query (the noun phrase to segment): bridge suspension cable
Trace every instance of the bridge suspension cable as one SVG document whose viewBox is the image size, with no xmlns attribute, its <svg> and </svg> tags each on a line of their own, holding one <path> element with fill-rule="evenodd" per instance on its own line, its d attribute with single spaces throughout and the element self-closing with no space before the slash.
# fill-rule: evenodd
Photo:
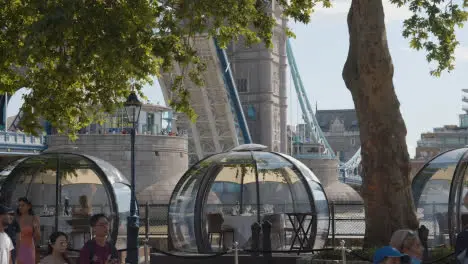
<svg viewBox="0 0 468 264">
<path fill-rule="evenodd" d="M 287 56 L 291 71 L 291 75 L 302 112 L 303 118 L 306 124 L 306 129 L 311 132 L 312 140 L 317 143 L 321 144 L 324 148 L 321 154 L 321 158 L 329 158 L 333 159 L 337 158 L 334 151 L 333 151 L 322 131 L 311 106 L 306 91 L 302 82 L 289 39 L 288 38 L 286 45 Z M 353 182 L 360 183 L 361 179 L 358 169 L 361 162 L 361 149 L 360 147 L 349 161 L 340 164 L 339 169 L 341 173 L 340 178 L 349 178 L 353 180 Z"/>
<path fill-rule="evenodd" d="M 321 144 L 324 148 L 321 154 L 325 157 L 334 159 L 336 156 L 333 150 L 329 144 L 322 131 L 319 125 L 309 101 L 297 67 L 294 55 L 291 46 L 289 38 L 286 45 L 287 56 L 290 67 L 295 89 L 296 91 L 303 115 L 303 118 L 306 124 L 306 129 L 310 130 L 314 142 Z"/>
</svg>

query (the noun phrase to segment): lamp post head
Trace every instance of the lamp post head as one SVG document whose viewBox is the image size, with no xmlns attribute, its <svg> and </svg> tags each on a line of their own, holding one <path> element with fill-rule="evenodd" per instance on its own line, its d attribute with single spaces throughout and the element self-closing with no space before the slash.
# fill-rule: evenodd
<svg viewBox="0 0 468 264">
<path fill-rule="evenodd" d="M 127 100 L 124 105 L 126 110 L 127 116 L 129 120 L 133 125 L 134 127 L 138 122 L 140 113 L 142 106 L 142 104 L 139 100 L 135 92 L 133 90 L 128 97 Z"/>
</svg>

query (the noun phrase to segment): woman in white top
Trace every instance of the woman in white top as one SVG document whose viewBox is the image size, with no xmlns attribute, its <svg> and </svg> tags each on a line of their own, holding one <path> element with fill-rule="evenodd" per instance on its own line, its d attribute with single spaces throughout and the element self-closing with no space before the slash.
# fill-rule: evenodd
<svg viewBox="0 0 468 264">
<path fill-rule="evenodd" d="M 0 264 L 12 264 L 12 262 L 11 253 L 14 247 L 12 242 L 10 238 L 6 232 L 4 232 L 5 228 L 12 222 L 12 217 L 9 215 L 14 212 L 14 211 L 9 208 L 2 205 L 0 205 Z"/>
<path fill-rule="evenodd" d="M 62 232 L 55 232 L 50 236 L 48 245 L 49 251 L 48 249 L 48 254 L 45 258 L 41 260 L 40 264 L 71 264 L 71 263 L 67 255 L 68 238 L 66 234 Z"/>
</svg>

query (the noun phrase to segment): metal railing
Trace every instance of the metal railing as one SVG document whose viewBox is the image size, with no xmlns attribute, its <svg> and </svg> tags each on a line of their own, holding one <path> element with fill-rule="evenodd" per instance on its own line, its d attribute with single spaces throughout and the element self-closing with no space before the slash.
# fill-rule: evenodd
<svg viewBox="0 0 468 264">
<path fill-rule="evenodd" d="M 363 203 L 343 202 L 335 202 L 329 204 L 330 219 L 329 234 L 329 238 L 333 241 L 336 239 L 363 239 L 365 232 L 365 215 Z M 420 221 L 420 225 L 425 225 L 429 230 L 429 240 L 436 244 L 443 244 L 448 237 L 448 232 L 444 216 L 447 212 L 448 204 L 444 203 L 429 203 L 425 204 L 421 203 L 418 206 L 418 217 Z M 145 211 L 145 205 L 140 205 L 141 225 L 140 234 L 148 233 L 151 236 L 167 236 L 168 210 L 168 205 L 164 204 L 148 204 L 148 212 Z M 273 207 L 280 211 L 288 209 L 290 205 L 276 205 Z M 227 212 L 229 206 L 223 206 L 223 212 Z"/>
<path fill-rule="evenodd" d="M 45 137 L 46 136 L 34 136 L 30 135 L 20 132 L 7 132 L 4 131 L 0 132 L 0 144 L 14 145 L 35 146 L 40 147 L 44 146 L 46 142 Z"/>
<path fill-rule="evenodd" d="M 365 228 L 364 207 L 362 203 L 331 203 L 329 207 L 330 213 L 330 221 L 329 238 L 336 237 L 355 237 L 359 238 L 364 236 Z M 140 230 L 140 234 L 145 234 L 146 232 L 151 236 L 167 236 L 168 210 L 168 205 L 164 204 L 148 204 L 148 212 L 146 212 L 146 205 L 140 205 L 140 215 L 141 219 Z M 274 208 L 279 209 L 291 209 L 292 205 L 283 205 L 274 205 Z M 222 211 L 226 214 L 229 210 L 229 205 L 223 205 Z"/>
<path fill-rule="evenodd" d="M 361 243 L 365 233 L 365 215 L 363 203 L 349 202 L 332 202 L 328 204 L 329 210 L 329 228 L 328 237 L 329 245 L 336 246 L 337 241 L 345 239 L 351 240 L 358 244 Z M 448 244 L 449 233 L 448 226 L 447 203 L 418 203 L 418 217 L 421 225 L 425 225 L 429 232 L 429 246 L 433 245 Z M 139 206 L 140 218 L 140 236 L 159 237 L 167 237 L 168 233 L 168 204 L 144 204 Z M 53 207 L 48 207 L 47 210 L 42 206 L 35 206 L 34 211 L 44 219 L 48 216 L 55 216 L 55 211 Z M 207 205 L 206 211 L 214 211 L 218 210 L 226 214 L 230 213 L 233 205 L 224 204 L 222 205 Z M 273 204 L 275 212 L 292 212 L 294 205 L 286 203 L 287 204 Z M 107 206 L 93 206 L 93 212 L 109 212 L 110 208 Z M 70 207 L 70 215 L 74 209 Z M 256 207 L 251 206 L 253 210 Z"/>
<path fill-rule="evenodd" d="M 308 153 L 306 154 L 294 154 L 293 157 L 295 157 L 297 159 L 330 159 L 330 156 L 328 154 L 316 153 Z"/>
</svg>

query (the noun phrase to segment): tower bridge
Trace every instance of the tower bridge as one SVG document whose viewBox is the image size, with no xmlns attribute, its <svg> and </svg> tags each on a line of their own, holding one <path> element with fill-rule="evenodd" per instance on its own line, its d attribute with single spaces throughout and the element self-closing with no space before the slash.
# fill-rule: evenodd
<svg viewBox="0 0 468 264">
<path fill-rule="evenodd" d="M 206 156 L 225 151 L 244 143 L 259 143 L 270 147 L 272 151 L 287 152 L 296 148 L 287 146 L 297 144 L 317 144 L 313 151 L 288 153 L 303 161 L 309 160 L 311 164 L 330 162 L 330 167 L 327 176 L 339 179 L 343 182 L 360 185 L 362 181 L 359 168 L 361 160 L 360 149 L 347 161 L 339 161 L 335 150 L 331 147 L 318 122 L 311 105 L 312 98 L 309 98 L 293 53 L 293 47 L 284 32 L 288 22 L 281 14 L 281 10 L 273 5 L 270 13 L 276 17 L 277 24 L 273 33 L 273 49 L 268 49 L 262 43 L 247 48 L 242 41 L 231 45 L 226 50 L 222 50 L 214 39 L 206 35 L 195 36 L 194 43 L 199 55 L 207 64 L 207 69 L 204 74 L 205 86 L 198 87 L 187 79 L 184 84 L 191 93 L 190 103 L 198 116 L 197 122 L 193 123 L 183 114 L 178 114 L 177 128 L 187 132 L 188 140 L 189 163 L 192 164 Z M 0 134 L 0 154 L 6 156 L 34 155 L 47 147 L 44 136 L 36 137 L 26 135 L 16 131 L 15 127 L 21 116 L 21 112 L 13 123 L 8 125 L 6 112 L 9 99 L 9 95 L 0 95 L 0 105 L 3 130 Z M 300 106 L 306 135 L 298 141 L 288 137 L 287 124 L 287 99 L 293 94 L 288 94 L 288 73 L 293 83 L 297 102 Z M 170 90 L 174 75 L 181 74 L 181 69 L 177 64 L 172 72 L 163 73 L 159 81 L 166 103 L 173 95 Z"/>
<path fill-rule="evenodd" d="M 242 143 L 252 142 L 269 146 L 271 151 L 286 152 L 294 147 L 288 147 L 289 144 L 297 144 L 314 143 L 319 145 L 315 152 L 304 152 L 288 153 L 303 161 L 319 160 L 323 164 L 329 162 L 330 166 L 326 177 L 333 177 L 350 184 L 358 185 L 362 183 L 360 175 L 360 164 L 361 160 L 360 149 L 347 161 L 339 161 L 335 152 L 331 147 L 318 122 L 307 94 L 293 52 L 293 47 L 284 32 L 288 22 L 281 14 L 281 9 L 271 6 L 271 13 L 276 19 L 277 23 L 273 31 L 273 48 L 269 49 L 260 43 L 247 48 L 242 40 L 229 46 L 225 52 L 221 51 L 215 40 L 206 35 L 200 35 L 195 38 L 196 47 L 201 57 L 209 65 L 205 75 L 205 87 L 198 87 L 189 81 L 184 84 L 191 93 L 191 104 L 198 116 L 197 123 L 191 123 L 183 113 L 179 117 L 178 127 L 188 132 L 189 142 L 190 164 L 216 152 L 226 151 Z M 292 142 L 287 130 L 287 98 L 292 95 L 288 94 L 287 79 L 289 71 L 297 96 L 296 100 L 300 106 L 307 134 L 301 141 Z M 176 66 L 174 71 L 165 73 L 159 80 L 166 102 L 173 96 L 169 88 L 173 80 L 173 76 L 182 73 Z M 240 101 L 241 109 L 237 108 Z M 307 138 L 307 142 L 302 141 Z"/>
</svg>

